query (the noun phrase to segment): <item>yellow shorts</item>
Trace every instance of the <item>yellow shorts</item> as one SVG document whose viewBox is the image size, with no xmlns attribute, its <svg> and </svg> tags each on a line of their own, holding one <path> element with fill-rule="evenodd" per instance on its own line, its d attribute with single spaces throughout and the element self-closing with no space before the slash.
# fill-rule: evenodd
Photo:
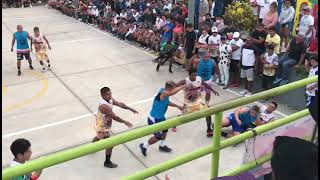
<svg viewBox="0 0 320 180">
<path fill-rule="evenodd" d="M 44 49 L 38 52 L 36 52 L 36 56 L 39 61 L 44 60 L 48 60 L 49 59 L 48 56 L 48 52 L 46 48 L 44 48 Z"/>
<path fill-rule="evenodd" d="M 94 126 L 94 128 L 96 132 L 98 138 L 101 139 L 108 138 L 112 136 L 112 133 L 110 129 L 108 128 L 101 127 L 99 128 L 96 126 Z"/>
<path fill-rule="evenodd" d="M 186 105 L 186 114 L 194 112 L 208 108 L 203 104 L 202 103 L 200 104 L 190 105 Z"/>
</svg>

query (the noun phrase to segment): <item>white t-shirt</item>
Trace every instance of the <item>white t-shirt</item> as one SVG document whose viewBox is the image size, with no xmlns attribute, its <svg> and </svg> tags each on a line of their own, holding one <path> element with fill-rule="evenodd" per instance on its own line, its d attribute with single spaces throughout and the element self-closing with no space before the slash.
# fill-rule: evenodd
<svg viewBox="0 0 320 180">
<path fill-rule="evenodd" d="M 20 177 L 22 177 L 23 180 L 31 180 L 31 174 L 29 173 L 27 174 L 18 176 L 17 178 Z M 12 160 L 10 163 L 10 167 L 13 167 L 22 164 L 16 161 Z"/>
<path fill-rule="evenodd" d="M 311 68 L 309 74 L 308 78 L 309 77 L 318 76 L 318 66 Z M 306 90 L 306 94 L 309 96 L 315 96 L 315 91 L 319 89 L 317 88 L 316 88 L 311 91 Z M 314 83 L 309 84 L 305 87 L 308 87 L 316 84 L 318 82 L 314 82 Z"/>
<path fill-rule="evenodd" d="M 217 36 L 214 37 L 213 35 L 210 36 L 208 40 L 210 47 L 214 49 L 213 50 L 211 53 L 212 53 L 212 57 L 216 57 L 218 56 L 217 51 L 219 47 L 219 45 L 221 42 L 221 37 L 218 33 Z"/>
<path fill-rule="evenodd" d="M 198 40 L 198 44 L 199 43 L 206 45 L 208 44 L 209 40 L 207 40 L 209 37 L 208 33 L 207 35 L 203 36 L 205 35 L 201 35 Z M 199 48 L 199 52 L 200 50 L 202 52 L 208 50 L 204 48 Z"/>
<path fill-rule="evenodd" d="M 157 29 L 159 29 L 166 24 L 165 23 L 161 18 L 158 19 L 156 19 L 155 25 Z"/>
<path fill-rule="evenodd" d="M 253 67 L 255 63 L 255 53 L 253 49 L 249 49 L 246 48 L 242 49 L 242 65 L 245 66 L 251 66 Z"/>
<path fill-rule="evenodd" d="M 266 111 L 267 107 L 266 106 L 262 106 L 260 116 L 262 121 L 267 122 L 271 121 L 270 120 L 274 118 L 274 114 L 272 113 L 267 113 Z"/>
<path fill-rule="evenodd" d="M 91 14 L 95 16 L 99 16 L 99 11 L 96 7 L 96 9 L 92 9 Z"/>
<path fill-rule="evenodd" d="M 235 45 L 239 47 L 239 48 L 232 52 L 231 55 L 231 59 L 234 60 L 240 60 L 241 58 L 241 53 L 242 47 L 244 44 L 243 40 L 241 39 L 240 38 L 237 42 L 235 39 L 233 39 L 230 41 L 230 45 L 232 46 Z"/>
<path fill-rule="evenodd" d="M 273 2 L 277 2 L 277 0 L 258 0 L 257 3 L 260 7 L 260 11 L 259 16 L 260 19 L 263 19 L 270 9 L 270 4 Z"/>
<path fill-rule="evenodd" d="M 278 55 L 275 53 L 273 53 L 270 57 L 268 53 L 265 53 L 264 57 L 265 59 L 268 63 L 268 64 L 272 64 L 278 66 L 279 64 L 278 59 Z M 269 69 L 263 68 L 263 74 L 267 76 L 274 76 L 276 72 L 276 70 L 274 69 Z"/>
<path fill-rule="evenodd" d="M 171 3 L 168 3 L 168 5 L 164 5 L 163 8 L 163 10 L 168 9 L 170 14 L 170 11 L 171 13 L 172 7 Z"/>
<path fill-rule="evenodd" d="M 123 18 L 127 18 L 127 13 L 126 12 L 124 13 L 120 13 L 120 17 Z"/>
<path fill-rule="evenodd" d="M 314 18 L 310 15 L 305 15 L 301 18 L 299 28 L 299 35 L 300 33 L 305 35 L 307 37 L 305 38 L 310 38 L 312 34 L 312 31 L 309 32 L 309 34 L 306 34 L 307 31 L 310 25 L 314 25 Z"/>
</svg>

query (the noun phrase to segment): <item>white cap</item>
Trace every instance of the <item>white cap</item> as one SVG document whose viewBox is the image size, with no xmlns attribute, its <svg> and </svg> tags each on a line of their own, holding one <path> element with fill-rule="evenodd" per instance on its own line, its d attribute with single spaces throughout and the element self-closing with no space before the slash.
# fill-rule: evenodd
<svg viewBox="0 0 320 180">
<path fill-rule="evenodd" d="M 213 32 L 211 33 L 217 33 L 218 31 L 217 27 L 212 27 L 211 31 Z"/>
<path fill-rule="evenodd" d="M 238 32 L 234 32 L 233 34 L 233 38 L 239 38 L 240 37 L 240 33 Z"/>
</svg>

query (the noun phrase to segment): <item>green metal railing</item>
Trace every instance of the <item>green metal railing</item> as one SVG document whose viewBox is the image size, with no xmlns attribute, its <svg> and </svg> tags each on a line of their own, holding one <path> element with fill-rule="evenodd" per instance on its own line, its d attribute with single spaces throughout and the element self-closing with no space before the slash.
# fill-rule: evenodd
<svg viewBox="0 0 320 180">
<path fill-rule="evenodd" d="M 295 89 L 303 87 L 318 80 L 318 76 L 313 76 L 315 77 L 308 78 L 262 92 L 250 96 L 228 101 L 203 110 L 177 117 L 171 119 L 157 124 L 121 133 L 110 138 L 93 143 L 83 145 L 65 150 L 39 158 L 18 166 L 6 168 L 2 171 L 2 179 L 6 180 L 13 177 L 36 171 L 69 161 L 90 154 L 134 140 L 157 132 L 197 120 L 215 114 L 213 144 L 199 149 L 195 151 L 178 157 L 174 159 L 146 169 L 144 171 L 136 173 L 122 179 L 134 179 L 134 180 L 147 178 L 167 170 L 211 153 L 215 155 L 212 158 L 212 166 L 211 177 L 218 177 L 219 155 L 220 149 L 239 143 L 253 136 L 253 132 L 249 131 L 221 142 L 220 141 L 220 137 L 222 117 L 223 112 L 227 110 L 251 103 L 261 99 L 279 95 Z M 258 134 L 262 133 L 296 120 L 309 114 L 309 110 L 304 110 L 284 118 L 268 124 L 255 128 Z"/>
</svg>

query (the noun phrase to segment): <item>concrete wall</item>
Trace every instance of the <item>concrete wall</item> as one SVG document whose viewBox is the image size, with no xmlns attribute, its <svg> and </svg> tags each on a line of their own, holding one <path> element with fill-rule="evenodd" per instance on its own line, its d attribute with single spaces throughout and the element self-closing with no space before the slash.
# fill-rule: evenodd
<svg viewBox="0 0 320 180">
<path fill-rule="evenodd" d="M 288 106 L 298 110 L 302 110 L 305 109 L 306 100 L 305 93 L 305 87 L 301 88 L 300 88 L 278 96 L 276 96 L 272 99 L 279 103 L 288 105 Z M 255 93 L 260 92 L 263 90 L 262 87 L 262 78 L 255 76 L 253 88 L 253 92 Z M 292 70 L 289 77 L 289 83 L 292 82 L 302 79 L 296 72 L 296 70 Z"/>
</svg>

